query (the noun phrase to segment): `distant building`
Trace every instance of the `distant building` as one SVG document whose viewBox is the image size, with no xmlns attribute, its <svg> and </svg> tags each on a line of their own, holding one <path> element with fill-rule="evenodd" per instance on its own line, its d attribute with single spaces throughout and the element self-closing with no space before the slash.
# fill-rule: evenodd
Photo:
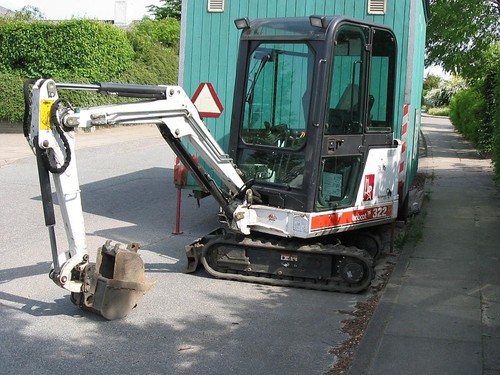
<svg viewBox="0 0 500 375">
<path fill-rule="evenodd" d="M 125 25 L 128 23 L 127 20 L 127 2 L 125 1 L 115 1 L 114 16 L 114 24 L 119 25 Z"/>
<path fill-rule="evenodd" d="M 15 12 L 11 10 L 4 7 L 0 6 L 0 16 L 5 17 L 3 16 L 10 17 L 14 16 Z"/>
</svg>

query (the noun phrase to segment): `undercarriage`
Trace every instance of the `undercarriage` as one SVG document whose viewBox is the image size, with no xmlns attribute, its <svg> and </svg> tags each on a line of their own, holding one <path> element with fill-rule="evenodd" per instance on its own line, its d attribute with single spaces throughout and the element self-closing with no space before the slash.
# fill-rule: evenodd
<svg viewBox="0 0 500 375">
<path fill-rule="evenodd" d="M 220 229 L 186 246 L 186 252 L 188 259 L 188 272 L 194 272 L 200 263 L 210 275 L 222 279 L 242 281 L 279 286 L 295 287 L 327 291 L 354 293 L 361 292 L 368 288 L 374 276 L 374 267 L 375 261 L 368 251 L 352 246 L 345 246 L 337 239 L 331 239 L 327 242 L 314 242 L 310 240 L 285 239 L 261 234 L 246 236 Z"/>
</svg>

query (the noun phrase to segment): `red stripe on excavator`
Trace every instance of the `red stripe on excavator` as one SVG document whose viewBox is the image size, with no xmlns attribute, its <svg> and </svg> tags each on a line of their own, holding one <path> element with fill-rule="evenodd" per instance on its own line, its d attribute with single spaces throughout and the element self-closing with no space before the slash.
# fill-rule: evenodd
<svg viewBox="0 0 500 375">
<path fill-rule="evenodd" d="M 408 104 L 404 104 L 403 109 L 403 116 L 405 116 L 409 114 L 410 105 Z"/>
<path fill-rule="evenodd" d="M 402 126 L 402 130 L 401 134 L 403 135 L 407 133 L 408 129 L 408 124 L 406 121 Z"/>
<path fill-rule="evenodd" d="M 312 217 L 311 222 L 311 230 L 316 230 L 345 225 L 365 222 L 373 220 L 377 220 L 392 217 L 392 211 L 393 205 L 389 204 L 387 205 L 367 208 L 345 212 L 330 214 L 326 214 Z"/>
</svg>

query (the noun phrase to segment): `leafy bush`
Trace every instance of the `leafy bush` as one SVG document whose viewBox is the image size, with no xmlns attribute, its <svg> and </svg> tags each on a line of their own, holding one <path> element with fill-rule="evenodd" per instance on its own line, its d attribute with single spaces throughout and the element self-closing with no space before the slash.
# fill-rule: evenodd
<svg viewBox="0 0 500 375">
<path fill-rule="evenodd" d="M 87 77 L 92 80 L 109 80 L 127 69 L 132 62 L 133 50 L 127 39 L 125 32 L 111 25 L 92 20 L 74 20 L 50 23 L 45 21 L 31 20 L 32 21 L 17 20 L 0 22 L 0 72 L 15 72 L 28 78 L 51 77 L 57 78 L 75 76 Z"/>
<path fill-rule="evenodd" d="M 495 167 L 496 180 L 500 185 L 500 43 L 492 44 L 491 47 L 483 57 L 485 63 L 482 67 L 482 78 L 474 80 L 471 87 L 455 95 L 450 104 L 450 118 L 455 127 L 468 139 L 472 141 L 481 151 L 490 155 Z"/>
<path fill-rule="evenodd" d="M 466 87 L 465 82 L 461 79 L 456 77 L 450 81 L 441 81 L 436 88 L 432 88 L 425 94 L 424 99 L 424 105 L 430 108 L 445 107 L 449 105 L 451 100 L 456 93 L 462 90 Z"/>
<path fill-rule="evenodd" d="M 146 17 L 139 22 L 135 23 L 131 29 L 127 32 L 127 36 L 134 50 L 134 60 L 132 67 L 119 76 L 118 80 L 122 82 L 156 84 L 170 85 L 177 84 L 178 66 L 178 49 L 180 29 L 180 24 L 178 20 L 172 19 L 164 19 L 157 21 L 153 21 Z"/>
<path fill-rule="evenodd" d="M 487 113 L 490 124 L 492 128 L 491 153 L 495 168 L 497 184 L 500 184 L 500 43 L 498 43 L 490 49 L 488 59 L 490 63 L 489 69 L 490 73 L 487 77 L 485 86 L 486 98 L 488 105 Z"/>
<path fill-rule="evenodd" d="M 162 48 L 157 48 L 148 53 L 147 56 L 143 56 L 140 61 L 134 61 L 131 67 L 121 74 L 117 79 L 118 82 L 129 83 L 135 83 L 161 85 L 176 85 L 178 78 L 178 55 L 171 50 Z"/>
<path fill-rule="evenodd" d="M 19 74 L 4 73 L 0 73 L 0 86 L 2 89 L 0 92 L 0 100 L 2 104 L 0 107 L 0 119 L 6 121 L 21 123 L 23 119 L 24 107 L 23 91 L 22 89 L 24 80 Z"/>
<path fill-rule="evenodd" d="M 500 183 L 500 105 L 498 105 L 496 109 L 496 124 L 494 132 L 493 140 L 492 145 L 492 159 L 494 164 L 495 170 L 496 180 L 499 185 Z M 500 83 L 496 88 L 496 93 L 497 103 L 500 103 Z"/>
<path fill-rule="evenodd" d="M 445 106 L 449 104 L 450 98 L 447 92 L 444 90 L 440 88 L 434 88 L 436 89 L 432 89 L 425 95 L 424 99 L 424 103 L 427 107 L 432 108 Z"/>
<path fill-rule="evenodd" d="M 427 74 L 424 79 L 423 86 L 423 91 L 425 94 L 431 90 L 437 88 L 438 88 L 442 81 L 442 79 L 440 76 L 432 74 Z"/>
<path fill-rule="evenodd" d="M 485 103 L 485 109 L 483 115 L 481 128 L 479 132 L 479 144 L 482 150 L 490 154 L 496 169 L 498 182 L 500 182 L 500 89 L 500 42 L 491 45 L 484 55 L 484 64 L 482 68 L 482 79 L 477 80 L 475 84 L 481 92 Z"/>
<path fill-rule="evenodd" d="M 141 21 L 134 24 L 131 29 L 127 32 L 127 36 L 134 50 L 136 58 L 140 59 L 145 52 L 146 54 L 159 45 L 160 46 L 166 48 L 172 48 L 177 51 L 179 46 L 180 30 L 180 23 L 177 19 L 168 18 L 154 21 L 146 17 L 144 17 Z"/>
<path fill-rule="evenodd" d="M 430 115 L 439 116 L 449 116 L 449 108 L 447 107 L 439 107 L 435 108 L 431 108 L 426 112 Z"/>
<path fill-rule="evenodd" d="M 0 120 L 22 123 L 24 110 L 23 91 L 24 78 L 52 78 L 60 82 L 92 83 L 102 81 L 127 83 L 177 85 L 178 57 L 175 49 L 178 45 L 179 31 L 179 22 L 175 20 L 165 20 L 156 25 L 153 21 L 146 19 L 135 25 L 131 31 L 126 32 L 114 26 L 95 21 L 77 19 L 52 23 L 33 19 L 28 16 L 12 19 L 0 18 L 0 84 L 2 88 L 0 92 Z M 76 106 L 87 107 L 126 101 L 131 98 L 119 98 L 88 91 L 61 90 L 59 94 Z"/>
<path fill-rule="evenodd" d="M 478 145 L 479 135 L 479 130 L 481 126 L 483 114 L 485 110 L 485 102 L 480 92 L 475 87 L 471 87 L 456 94 L 451 101 L 449 107 L 451 120 L 456 129 L 472 142 Z"/>
</svg>

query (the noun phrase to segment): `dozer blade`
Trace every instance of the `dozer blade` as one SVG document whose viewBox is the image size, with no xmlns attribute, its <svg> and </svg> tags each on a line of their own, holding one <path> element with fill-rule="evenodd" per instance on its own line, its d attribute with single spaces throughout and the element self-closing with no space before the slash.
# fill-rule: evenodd
<svg viewBox="0 0 500 375">
<path fill-rule="evenodd" d="M 138 300 L 155 284 L 145 277 L 143 261 L 137 252 L 139 245 L 135 243 L 129 244 L 126 249 L 122 244 L 112 245 L 109 239 L 98 251 L 96 264 L 89 264 L 84 271 L 84 284 L 82 293 L 72 293 L 72 301 L 81 307 L 92 311 L 109 320 L 124 318 L 137 304 Z"/>
</svg>

